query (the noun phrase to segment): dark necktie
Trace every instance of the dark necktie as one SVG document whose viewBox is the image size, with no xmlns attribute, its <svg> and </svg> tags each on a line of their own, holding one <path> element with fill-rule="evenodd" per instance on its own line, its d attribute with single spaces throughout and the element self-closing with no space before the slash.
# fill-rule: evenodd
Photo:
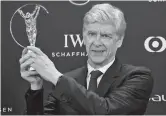
<svg viewBox="0 0 166 116">
<path fill-rule="evenodd" d="M 94 92 L 96 91 L 97 87 L 97 78 L 102 75 L 102 72 L 98 70 L 94 71 L 92 71 L 91 74 L 89 85 L 88 91 L 89 90 L 90 90 Z"/>
</svg>

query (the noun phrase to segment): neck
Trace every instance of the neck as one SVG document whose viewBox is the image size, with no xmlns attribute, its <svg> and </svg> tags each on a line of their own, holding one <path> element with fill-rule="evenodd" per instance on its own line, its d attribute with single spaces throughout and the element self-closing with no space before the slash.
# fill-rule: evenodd
<svg viewBox="0 0 166 116">
<path fill-rule="evenodd" d="M 113 61 L 115 57 L 110 58 L 112 59 L 107 60 L 107 62 L 97 63 L 92 62 L 89 58 L 88 61 L 88 62 L 92 68 L 93 67 L 94 69 L 98 69 L 103 67 L 108 64 L 112 61 Z"/>
</svg>

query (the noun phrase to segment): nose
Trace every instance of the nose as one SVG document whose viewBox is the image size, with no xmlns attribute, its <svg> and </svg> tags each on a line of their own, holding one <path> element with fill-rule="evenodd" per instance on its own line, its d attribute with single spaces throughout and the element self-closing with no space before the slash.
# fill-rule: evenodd
<svg viewBox="0 0 166 116">
<path fill-rule="evenodd" d="M 97 38 L 93 40 L 95 41 L 93 42 L 95 46 L 101 46 L 102 44 L 100 38 L 100 34 L 95 37 Z"/>
</svg>

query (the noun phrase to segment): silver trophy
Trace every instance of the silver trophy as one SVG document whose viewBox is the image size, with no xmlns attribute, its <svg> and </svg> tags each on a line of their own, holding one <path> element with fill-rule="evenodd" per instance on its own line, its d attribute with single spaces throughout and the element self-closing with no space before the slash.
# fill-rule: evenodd
<svg viewBox="0 0 166 116">
<path fill-rule="evenodd" d="M 39 14 L 40 8 L 42 8 L 48 13 L 49 13 L 47 9 L 44 7 L 40 5 L 36 4 L 25 4 L 27 5 L 24 5 L 18 9 L 16 10 L 11 19 L 10 24 L 10 32 L 12 36 L 12 37 L 17 44 L 22 47 L 25 48 L 24 46 L 17 42 L 12 32 L 12 21 L 16 13 L 19 13 L 22 18 L 24 19 L 25 23 L 27 36 L 30 44 L 30 46 L 35 46 L 37 33 L 37 29 L 36 27 L 37 23 L 35 22 L 37 22 L 37 18 Z M 26 6 L 28 6 L 29 5 L 33 5 L 33 6 L 35 5 L 35 8 L 31 14 L 30 12 L 24 13 L 22 9 L 22 8 Z M 31 67 L 28 69 L 33 70 L 35 70 Z M 27 51 L 30 52 L 32 51 Z"/>
<path fill-rule="evenodd" d="M 37 5 L 36 6 L 35 10 L 31 13 L 27 12 L 25 15 L 21 9 L 18 10 L 18 13 L 24 18 L 26 26 L 26 30 L 29 42 L 31 46 L 35 46 L 36 38 L 37 34 L 36 23 L 37 16 L 39 15 L 40 7 L 41 6 Z"/>
</svg>

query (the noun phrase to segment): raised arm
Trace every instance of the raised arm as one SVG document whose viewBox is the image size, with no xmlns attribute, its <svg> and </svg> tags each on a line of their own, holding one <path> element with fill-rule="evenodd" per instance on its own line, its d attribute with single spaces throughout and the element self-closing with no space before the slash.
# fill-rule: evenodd
<svg viewBox="0 0 166 116">
<path fill-rule="evenodd" d="M 32 15 L 33 17 L 34 15 L 34 19 L 36 19 L 38 15 L 40 10 L 40 6 L 37 5 Z"/>
<path fill-rule="evenodd" d="M 25 15 L 22 10 L 19 9 L 18 12 L 24 19 L 25 17 Z"/>
<path fill-rule="evenodd" d="M 43 89 L 39 90 L 35 90 L 35 91 L 30 89 L 26 92 L 25 96 L 26 104 L 26 112 L 25 110 L 24 114 L 29 115 L 44 115 L 42 114 L 49 115 L 47 114 L 51 115 L 54 115 L 59 114 L 59 101 L 50 93 L 45 101 L 43 98 Z"/>
</svg>

